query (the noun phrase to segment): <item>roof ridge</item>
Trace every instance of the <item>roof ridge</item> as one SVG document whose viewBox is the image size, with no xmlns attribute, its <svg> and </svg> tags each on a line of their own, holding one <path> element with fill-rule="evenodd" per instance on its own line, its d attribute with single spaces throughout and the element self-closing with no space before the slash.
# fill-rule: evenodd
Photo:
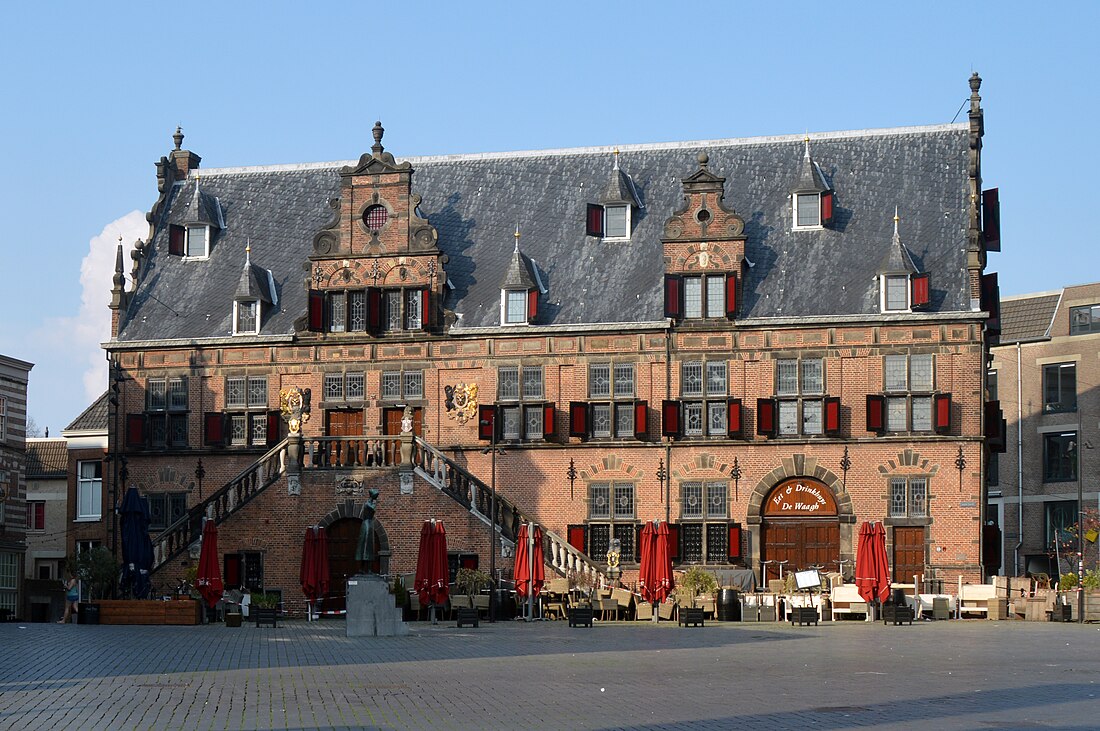
<svg viewBox="0 0 1100 731">
<path fill-rule="evenodd" d="M 880 136 L 899 136 L 909 134 L 969 130 L 969 123 L 951 123 L 945 124 L 793 134 L 787 135 L 628 144 L 477 153 L 467 153 L 403 157 L 399 159 L 415 164 L 445 162 L 512 159 L 580 155 L 611 155 L 616 149 L 620 152 L 642 152 L 654 150 L 694 149 L 711 146 L 729 147 L 774 144 L 822 140 L 833 140 Z M 357 164 L 355 160 L 213 168 L 201 170 L 202 177 L 242 174 L 254 174 L 333 169 Z"/>
</svg>

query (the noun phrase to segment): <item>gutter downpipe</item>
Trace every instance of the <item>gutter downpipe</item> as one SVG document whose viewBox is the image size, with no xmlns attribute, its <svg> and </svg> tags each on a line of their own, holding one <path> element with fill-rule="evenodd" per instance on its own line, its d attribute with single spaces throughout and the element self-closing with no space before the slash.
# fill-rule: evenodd
<svg viewBox="0 0 1100 731">
<path fill-rule="evenodd" d="M 670 505 L 671 483 L 671 438 L 662 437 L 665 442 L 666 484 L 665 502 L 666 506 L 666 514 L 665 519 L 666 523 L 670 523 L 670 517 L 671 509 Z M 665 344 L 666 348 L 666 399 L 671 399 L 671 376 L 672 372 L 671 357 L 671 342 L 673 321 L 669 319 L 666 328 Z M 662 425 L 663 423 L 663 412 L 662 414 Z"/>
<path fill-rule="evenodd" d="M 1017 541 L 1014 551 L 1015 576 L 1020 576 L 1020 550 L 1023 544 L 1023 491 L 1022 456 L 1022 378 L 1021 367 L 1022 361 L 1021 344 L 1018 340 L 1016 344 L 1017 366 L 1017 467 L 1018 501 L 1017 508 L 1018 526 Z"/>
</svg>

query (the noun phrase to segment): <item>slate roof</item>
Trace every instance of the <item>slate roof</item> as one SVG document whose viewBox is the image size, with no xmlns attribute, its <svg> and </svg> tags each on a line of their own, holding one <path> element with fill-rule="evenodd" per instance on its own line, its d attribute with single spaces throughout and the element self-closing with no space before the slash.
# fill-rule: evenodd
<svg viewBox="0 0 1100 731">
<path fill-rule="evenodd" d="M 93 431 L 98 430 L 107 431 L 109 415 L 108 408 L 108 399 L 109 393 L 106 391 L 90 405 L 62 431 Z"/>
<path fill-rule="evenodd" d="M 644 208 L 635 211 L 630 242 L 607 242 L 585 235 L 586 204 L 597 202 L 608 183 L 611 147 L 406 159 L 414 165 L 413 190 L 424 198 L 418 209 L 438 230 L 450 285 L 445 306 L 461 315 L 456 328 L 499 325 L 499 288 L 512 261 L 514 226 L 523 231 L 523 249 L 547 290 L 536 324 L 573 324 L 663 321 L 661 237 L 665 221 L 683 203 L 682 179 L 696 171 L 698 152 L 708 153 L 710 172 L 727 177 L 725 203 L 745 218 L 746 256 L 753 263 L 743 287 L 742 317 L 757 318 L 879 314 L 876 270 L 891 245 L 894 207 L 906 211 L 905 240 L 918 270 L 931 273 L 931 312 L 970 311 L 966 264 L 968 127 L 957 125 L 813 134 L 813 157 L 836 192 L 833 223 L 826 229 L 792 231 L 789 191 L 799 182 L 805 147 L 801 136 L 620 146 L 619 167 L 631 177 Z M 264 316 L 260 335 L 293 334 L 293 322 L 306 313 L 305 270 L 312 238 L 332 218 L 327 200 L 340 194 L 339 163 L 201 171 L 202 192 L 217 197 L 226 226 L 213 234 L 209 259 L 188 261 L 167 254 L 168 232 L 159 225 L 140 283 L 118 339 L 124 341 L 230 336 L 233 300 L 247 243 L 251 241 L 253 263 L 272 272 L 279 305 Z M 193 179 L 172 188 L 163 214 L 172 221 L 181 202 L 194 199 Z"/>
<path fill-rule="evenodd" d="M 26 471 L 27 479 L 39 479 L 62 478 L 67 477 L 68 461 L 67 445 L 65 439 L 28 439 L 26 443 Z"/>
<path fill-rule="evenodd" d="M 1050 328 L 1061 297 L 1061 291 L 1057 291 L 1001 299 L 1001 324 L 1000 343 L 1003 344 L 1049 337 Z"/>
</svg>

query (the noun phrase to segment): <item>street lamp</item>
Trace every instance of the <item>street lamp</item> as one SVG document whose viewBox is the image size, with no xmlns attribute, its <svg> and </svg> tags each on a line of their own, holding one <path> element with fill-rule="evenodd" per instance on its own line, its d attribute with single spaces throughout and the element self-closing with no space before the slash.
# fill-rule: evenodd
<svg viewBox="0 0 1100 731">
<path fill-rule="evenodd" d="M 201 503 L 202 500 L 202 482 L 205 475 L 205 470 L 201 458 L 199 458 L 196 465 L 195 471 L 194 473 L 198 483 L 198 498 Z"/>
<path fill-rule="evenodd" d="M 491 490 L 489 525 L 489 541 L 490 575 L 491 581 L 489 605 L 489 623 L 495 623 L 497 586 L 495 557 L 496 551 L 496 537 L 497 507 L 495 481 L 496 475 L 496 455 L 506 453 L 497 448 L 497 427 L 496 422 L 497 408 L 483 410 L 479 420 L 482 427 L 490 426 L 490 447 L 481 450 L 482 455 L 487 453 L 491 455 L 491 471 L 490 492 Z"/>
</svg>

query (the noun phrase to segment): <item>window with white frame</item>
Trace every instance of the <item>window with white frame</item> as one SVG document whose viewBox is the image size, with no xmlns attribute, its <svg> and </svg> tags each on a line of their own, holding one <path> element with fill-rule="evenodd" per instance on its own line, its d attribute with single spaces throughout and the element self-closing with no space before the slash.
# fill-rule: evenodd
<svg viewBox="0 0 1100 731">
<path fill-rule="evenodd" d="M 387 401 L 398 401 L 417 400 L 424 399 L 423 370 L 402 370 L 400 371 L 384 371 L 381 375 L 380 399 Z"/>
<path fill-rule="evenodd" d="M 207 257 L 209 254 L 209 226 L 188 226 L 186 230 L 186 247 L 185 254 L 187 257 L 198 258 Z"/>
<path fill-rule="evenodd" d="M 350 373 L 325 373 L 323 382 L 324 394 L 324 402 L 338 402 L 342 401 L 357 402 L 363 401 L 365 397 L 365 378 L 363 372 L 354 372 Z"/>
<path fill-rule="evenodd" d="M 889 432 L 933 432 L 934 358 L 932 354 L 897 354 L 884 356 L 885 414 L 885 429 Z"/>
<path fill-rule="evenodd" d="M 687 437 L 728 437 L 727 365 L 725 361 L 683 361 L 681 365 L 681 397 L 683 405 L 683 434 Z"/>
<path fill-rule="evenodd" d="M 229 444 L 239 446 L 262 446 L 268 443 L 268 380 L 266 376 L 241 376 L 226 378 L 226 407 L 228 418 Z"/>
<path fill-rule="evenodd" d="M 883 275 L 883 311 L 908 311 L 910 307 L 910 281 L 908 275 Z"/>
<path fill-rule="evenodd" d="M 776 385 L 778 434 L 782 436 L 819 435 L 824 432 L 823 407 L 825 390 L 824 385 L 824 361 L 820 358 L 804 358 L 800 359 L 780 359 L 776 361 Z"/>
<path fill-rule="evenodd" d="M 896 476 L 889 479 L 890 494 L 889 517 L 923 518 L 928 516 L 928 478 L 923 476 L 917 477 Z"/>
<path fill-rule="evenodd" d="M 819 193 L 797 193 L 793 195 L 794 215 L 794 229 L 800 229 L 817 228 L 821 227 L 821 202 Z"/>
<path fill-rule="evenodd" d="M 635 508 L 635 485 L 631 482 L 595 482 L 589 484 L 589 509 L 587 529 L 588 555 L 598 558 L 605 557 L 609 548 L 611 538 L 617 538 L 620 542 L 621 556 L 628 561 L 635 556 L 635 537 L 636 531 Z"/>
<path fill-rule="evenodd" d="M 545 437 L 544 389 L 543 366 L 500 366 L 498 370 L 497 393 L 498 408 L 501 416 L 501 438 L 509 441 L 526 440 L 541 440 Z"/>
<path fill-rule="evenodd" d="M 684 319 L 719 318 L 725 318 L 727 314 L 726 303 L 726 274 L 700 276 L 683 276 L 684 305 Z"/>
<path fill-rule="evenodd" d="M 148 427 L 149 446 L 157 447 L 175 447 L 188 446 L 188 380 L 182 377 L 152 378 L 146 381 L 146 420 Z"/>
<path fill-rule="evenodd" d="M 606 205 L 604 208 L 604 239 L 626 239 L 630 237 L 631 216 L 630 211 L 630 205 Z"/>
<path fill-rule="evenodd" d="M 597 438 L 635 438 L 634 407 L 635 385 L 635 367 L 633 363 L 591 363 L 589 367 L 589 397 L 594 400 L 591 404 L 592 435 Z"/>
<path fill-rule="evenodd" d="M 239 300 L 234 302 L 234 334 L 258 334 L 259 330 L 260 319 L 259 315 L 260 309 L 258 300 Z"/>
<path fill-rule="evenodd" d="M 504 315 L 503 320 L 504 324 L 526 324 L 528 320 L 527 308 L 528 302 L 528 290 L 502 290 Z"/>
<path fill-rule="evenodd" d="M 102 491 L 102 462 L 98 460 L 77 461 L 77 495 L 76 520 L 80 521 L 89 520 L 97 520 L 101 518 Z"/>
</svg>

